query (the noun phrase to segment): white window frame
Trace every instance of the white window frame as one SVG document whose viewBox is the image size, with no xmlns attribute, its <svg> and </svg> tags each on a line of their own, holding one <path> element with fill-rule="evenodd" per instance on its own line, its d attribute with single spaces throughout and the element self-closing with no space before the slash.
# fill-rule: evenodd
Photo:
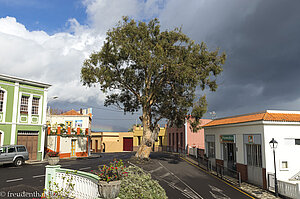
<svg viewBox="0 0 300 199">
<path fill-rule="evenodd" d="M 27 98 L 28 98 L 27 107 L 27 115 L 30 115 L 30 105 L 29 107 L 30 101 L 30 96 L 26 96 L 22 94 L 21 93 L 20 100 L 19 110 L 20 116 L 22 114 L 21 111 L 22 102 L 22 98 L 23 96 Z"/>
<path fill-rule="evenodd" d="M 289 161 L 286 159 L 280 159 L 279 162 L 279 167 L 281 171 L 288 171 L 289 170 Z M 287 168 L 283 168 L 282 165 L 283 162 L 287 162 L 287 166 L 288 166 Z"/>
<path fill-rule="evenodd" d="M 31 115 L 39 115 L 40 109 L 40 98 L 38 98 L 34 96 L 32 98 L 32 102 Z M 34 99 L 38 99 L 38 103 L 37 108 L 38 108 L 37 113 L 33 113 L 33 108 L 37 106 L 35 106 L 33 105 L 33 101 Z"/>
<path fill-rule="evenodd" d="M 3 101 L 2 116 L 2 122 L 5 122 L 6 111 L 7 97 L 7 91 L 1 87 L 0 86 L 0 90 L 4 91 Z"/>
</svg>

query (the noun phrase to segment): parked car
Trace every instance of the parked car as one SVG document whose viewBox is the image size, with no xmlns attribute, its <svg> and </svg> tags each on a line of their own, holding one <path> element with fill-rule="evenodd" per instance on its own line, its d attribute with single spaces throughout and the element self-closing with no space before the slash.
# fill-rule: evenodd
<svg viewBox="0 0 300 199">
<path fill-rule="evenodd" d="M 0 165 L 3 164 L 7 164 L 12 163 L 16 166 L 21 166 L 25 161 L 29 159 L 29 155 L 27 150 L 25 146 L 23 145 L 6 145 L 8 146 L 4 146 L 0 147 Z"/>
</svg>

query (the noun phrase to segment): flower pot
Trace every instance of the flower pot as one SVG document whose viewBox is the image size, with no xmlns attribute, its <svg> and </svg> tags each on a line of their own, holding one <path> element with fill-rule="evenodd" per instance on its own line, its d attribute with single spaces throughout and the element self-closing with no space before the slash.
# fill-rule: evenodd
<svg viewBox="0 0 300 199">
<path fill-rule="evenodd" d="M 99 181 L 98 184 L 98 188 L 101 199 L 102 198 L 108 199 L 112 199 L 116 198 L 119 194 L 120 190 L 121 180 L 117 180 L 119 181 L 112 181 L 108 183 L 109 182 L 103 181 Z"/>
<path fill-rule="evenodd" d="M 59 161 L 59 157 L 48 157 L 48 163 L 51 165 L 56 165 Z"/>
</svg>

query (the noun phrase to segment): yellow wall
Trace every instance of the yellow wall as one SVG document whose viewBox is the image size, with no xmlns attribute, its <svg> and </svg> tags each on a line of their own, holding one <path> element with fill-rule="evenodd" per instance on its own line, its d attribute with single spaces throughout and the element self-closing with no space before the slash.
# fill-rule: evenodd
<svg viewBox="0 0 300 199">
<path fill-rule="evenodd" d="M 143 129 L 143 127 L 138 127 L 134 126 L 133 129 L 133 145 L 135 149 L 136 150 L 139 145 L 138 144 L 138 136 L 142 136 L 141 137 L 140 139 L 142 143 Z M 161 126 L 160 131 L 158 135 L 158 140 L 159 141 L 155 142 L 155 147 L 158 147 L 160 142 L 160 136 L 162 136 L 162 142 L 163 146 L 166 146 L 167 144 L 167 139 L 166 128 L 162 128 Z"/>
<path fill-rule="evenodd" d="M 131 132 L 92 132 L 92 140 L 93 144 L 92 145 L 92 149 L 95 149 L 95 141 L 96 139 L 101 140 L 102 137 L 102 141 L 103 142 L 98 141 L 98 149 L 100 153 L 101 146 L 104 142 L 105 144 L 105 152 L 122 152 L 123 150 L 123 138 L 126 137 L 133 137 L 133 133 Z M 101 136 L 101 137 L 97 137 L 97 136 Z"/>
</svg>

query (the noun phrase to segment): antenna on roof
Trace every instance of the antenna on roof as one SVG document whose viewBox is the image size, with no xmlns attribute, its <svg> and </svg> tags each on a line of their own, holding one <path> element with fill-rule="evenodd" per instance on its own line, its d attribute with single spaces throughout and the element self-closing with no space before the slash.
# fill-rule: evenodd
<svg viewBox="0 0 300 199">
<path fill-rule="evenodd" d="M 213 121 L 216 117 L 216 113 L 217 112 L 213 111 L 208 113 L 211 115 L 211 119 L 213 119 Z"/>
</svg>

